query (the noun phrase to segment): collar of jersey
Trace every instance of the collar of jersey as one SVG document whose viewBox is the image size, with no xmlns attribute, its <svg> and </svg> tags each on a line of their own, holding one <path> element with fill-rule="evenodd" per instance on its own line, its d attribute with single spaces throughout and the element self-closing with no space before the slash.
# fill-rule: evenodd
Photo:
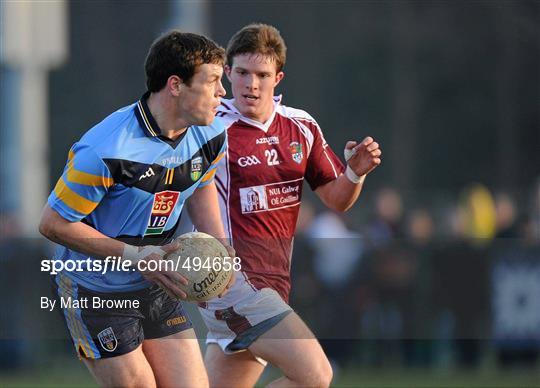
<svg viewBox="0 0 540 388">
<path fill-rule="evenodd" d="M 274 108 L 272 113 L 268 120 L 264 124 L 246 117 L 241 114 L 234 105 L 234 99 L 228 100 L 222 99 L 222 104 L 226 106 L 229 110 L 239 115 L 239 119 L 244 122 L 261 130 L 267 132 L 271 125 L 274 120 L 277 110 L 277 106 L 281 104 L 282 96 L 283 95 L 273 96 L 274 104 Z"/>
<path fill-rule="evenodd" d="M 185 131 L 175 140 L 173 140 L 161 134 L 161 130 L 158 125 L 150 111 L 147 102 L 150 92 L 145 92 L 137 103 L 135 110 L 136 116 L 146 136 L 160 139 L 170 145 L 174 148 L 178 145 L 181 140 L 185 135 L 189 129 L 189 128 Z"/>
</svg>

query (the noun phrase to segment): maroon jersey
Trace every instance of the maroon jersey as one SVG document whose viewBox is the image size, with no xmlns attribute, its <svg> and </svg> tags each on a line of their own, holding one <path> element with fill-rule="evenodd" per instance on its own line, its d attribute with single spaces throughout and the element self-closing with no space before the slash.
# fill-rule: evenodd
<svg viewBox="0 0 540 388">
<path fill-rule="evenodd" d="M 280 99 L 276 98 L 274 112 L 267 122 L 263 124 L 242 116 L 233 105 L 231 100 L 224 99 L 216 118 L 237 119 L 228 129 L 228 149 L 217 170 L 215 181 L 218 189 L 223 222 L 238 257 L 242 259 L 242 268 L 252 286 L 257 289 L 269 287 L 275 290 L 287 301 L 290 289 L 290 269 L 293 238 L 301 201 L 303 180 L 306 179 L 312 190 L 337 178 L 344 170 L 343 164 L 327 144 L 320 128 L 314 119 L 304 111 L 280 105 Z"/>
</svg>

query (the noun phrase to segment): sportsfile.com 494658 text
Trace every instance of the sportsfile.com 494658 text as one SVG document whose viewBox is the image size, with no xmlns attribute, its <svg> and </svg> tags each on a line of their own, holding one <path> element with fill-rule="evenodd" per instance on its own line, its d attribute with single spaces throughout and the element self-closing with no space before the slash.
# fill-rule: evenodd
<svg viewBox="0 0 540 388">
<path fill-rule="evenodd" d="M 100 272 L 102 275 L 109 271 L 177 271 L 180 269 L 197 272 L 202 270 L 227 271 L 233 270 L 236 271 L 241 271 L 241 259 L 238 257 L 208 257 L 204 258 L 198 257 L 189 257 L 183 258 L 180 256 L 175 260 L 170 259 L 150 260 L 141 260 L 134 262 L 130 260 L 115 256 L 108 256 L 104 259 L 93 259 L 89 257 L 85 259 L 76 260 L 70 259 L 66 260 L 50 259 L 45 259 L 41 261 L 41 271 L 54 275 L 62 271 L 75 272 Z"/>
</svg>

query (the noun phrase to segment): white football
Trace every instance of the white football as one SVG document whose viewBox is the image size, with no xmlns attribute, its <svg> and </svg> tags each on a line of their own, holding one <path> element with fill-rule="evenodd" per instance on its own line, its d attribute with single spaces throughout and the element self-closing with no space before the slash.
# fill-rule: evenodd
<svg viewBox="0 0 540 388">
<path fill-rule="evenodd" d="M 189 281 L 187 287 L 181 284 L 180 287 L 185 291 L 188 296 L 186 300 L 200 302 L 207 301 L 217 296 L 222 292 L 232 276 L 233 268 L 233 258 L 228 257 L 227 249 L 215 238 L 205 233 L 199 232 L 190 232 L 179 236 L 176 240 L 180 242 L 180 246 L 177 250 L 166 255 L 166 259 L 178 262 L 177 271 Z"/>
</svg>

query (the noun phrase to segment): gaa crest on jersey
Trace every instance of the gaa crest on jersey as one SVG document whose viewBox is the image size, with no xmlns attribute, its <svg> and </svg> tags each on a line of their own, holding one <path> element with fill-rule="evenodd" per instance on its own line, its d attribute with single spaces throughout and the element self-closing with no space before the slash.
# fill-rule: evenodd
<svg viewBox="0 0 540 388">
<path fill-rule="evenodd" d="M 299 164 L 301 163 L 303 159 L 302 144 L 301 144 L 297 142 L 291 142 L 289 147 L 292 157 L 295 162 Z"/>
<path fill-rule="evenodd" d="M 108 352 L 112 352 L 117 348 L 118 342 L 118 341 L 112 328 L 113 327 L 108 327 L 97 334 L 97 336 L 101 345 L 104 350 Z"/>
<path fill-rule="evenodd" d="M 190 175 L 192 180 L 196 181 L 200 178 L 202 171 L 202 157 L 200 156 L 191 160 L 191 171 Z"/>
<path fill-rule="evenodd" d="M 162 233 L 166 225 L 168 220 L 171 215 L 178 200 L 180 192 L 174 191 L 163 191 L 154 194 L 154 199 L 152 209 L 147 228 L 144 235 L 154 235 Z"/>
</svg>

